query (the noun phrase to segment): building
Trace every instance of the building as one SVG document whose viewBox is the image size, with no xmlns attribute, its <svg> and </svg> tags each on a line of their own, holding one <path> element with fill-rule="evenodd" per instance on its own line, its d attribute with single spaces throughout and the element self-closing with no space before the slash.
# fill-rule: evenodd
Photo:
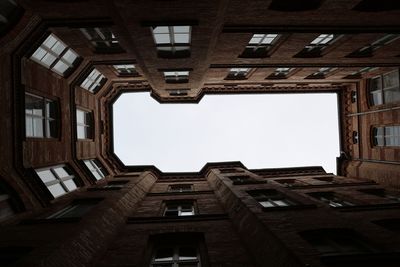
<svg viewBox="0 0 400 267">
<path fill-rule="evenodd" d="M 54 1 L 0 0 L 0 120 L 2 127 L 0 134 L 0 265 L 9 266 L 338 266 L 398 266 L 400 245 L 399 227 L 400 223 L 400 104 L 399 72 L 400 56 L 400 5 L 394 0 L 312 0 L 299 2 L 295 0 L 205 1 L 94 1 L 88 0 Z M 123 92 L 150 91 L 152 96 L 161 103 L 198 102 L 206 94 L 253 93 L 334 92 L 338 94 L 341 132 L 341 155 L 338 159 L 338 175 L 328 174 L 320 167 L 249 170 L 239 162 L 209 163 L 198 173 L 161 173 L 155 166 L 125 166 L 113 152 L 112 119 L 112 104 Z"/>
</svg>

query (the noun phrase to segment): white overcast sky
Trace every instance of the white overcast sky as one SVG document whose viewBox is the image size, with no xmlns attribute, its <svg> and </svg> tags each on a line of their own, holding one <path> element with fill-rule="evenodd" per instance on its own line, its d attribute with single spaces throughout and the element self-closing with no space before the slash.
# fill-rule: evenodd
<svg viewBox="0 0 400 267">
<path fill-rule="evenodd" d="M 154 165 L 164 172 L 173 172 L 198 171 L 208 162 L 241 161 L 248 169 L 312 166 L 321 166 L 328 172 L 336 173 L 336 158 L 339 154 L 339 143 L 337 95 L 332 93 L 316 94 L 266 94 L 244 95 L 207 95 L 197 104 L 160 104 L 147 93 L 126 93 L 121 96 L 114 105 L 114 151 L 126 165 Z"/>
</svg>

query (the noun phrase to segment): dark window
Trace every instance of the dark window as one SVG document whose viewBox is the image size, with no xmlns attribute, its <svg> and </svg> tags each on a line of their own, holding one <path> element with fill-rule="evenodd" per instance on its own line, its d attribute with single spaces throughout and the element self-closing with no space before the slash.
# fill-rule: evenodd
<svg viewBox="0 0 400 267">
<path fill-rule="evenodd" d="M 176 184 L 172 185 L 169 185 L 168 190 L 170 192 L 188 192 L 193 191 L 193 185 L 191 184 Z"/>
<path fill-rule="evenodd" d="M 122 64 L 120 65 L 113 65 L 114 69 L 117 71 L 118 75 L 125 76 L 137 76 L 138 74 L 136 70 L 135 65 L 131 64 Z"/>
<path fill-rule="evenodd" d="M 83 160 L 84 163 L 87 168 L 97 180 L 103 179 L 108 173 L 107 172 L 100 162 L 96 159 L 91 159 L 87 160 Z"/>
<path fill-rule="evenodd" d="M 372 189 L 360 189 L 359 191 L 366 194 L 373 195 L 379 197 L 384 198 L 392 202 L 400 202 L 400 196 L 393 193 L 389 193 L 384 189 L 374 188 Z"/>
<path fill-rule="evenodd" d="M 77 189 L 78 186 L 75 180 L 75 175 L 69 167 L 64 165 L 59 165 L 61 166 L 56 166 L 39 169 L 35 170 L 37 174 L 42 181 L 53 196 L 55 198 L 73 190 Z"/>
<path fill-rule="evenodd" d="M 248 194 L 254 198 L 257 202 L 265 208 L 284 207 L 297 205 L 297 203 L 289 199 L 279 191 L 272 189 L 267 189 L 265 190 L 260 190 L 248 191 Z"/>
<path fill-rule="evenodd" d="M 172 202 L 166 202 L 165 205 L 164 216 L 168 217 L 171 216 L 191 216 L 195 215 L 194 202 L 192 201 L 184 201 L 180 202 L 174 201 L 170 201 Z"/>
<path fill-rule="evenodd" d="M 76 110 L 77 122 L 77 138 L 80 139 L 93 139 L 94 135 L 93 132 L 94 127 L 93 116 L 92 112 L 88 112 L 83 110 L 78 109 Z"/>
<path fill-rule="evenodd" d="M 187 96 L 188 94 L 189 89 L 175 89 L 171 90 L 167 90 L 169 91 L 169 95 L 172 96 Z"/>
<path fill-rule="evenodd" d="M 399 74 L 399 70 L 395 70 L 377 77 L 375 77 L 369 80 L 369 96 L 371 105 L 379 105 L 394 102 L 400 101 L 400 97 Z"/>
<path fill-rule="evenodd" d="M 81 200 L 77 200 L 73 202 L 73 203 L 62 209 L 47 217 L 47 219 L 66 218 L 79 218 L 83 216 L 88 212 L 102 200 L 96 199 L 83 199 Z"/>
<path fill-rule="evenodd" d="M 353 57 L 357 58 L 364 57 L 372 57 L 374 51 L 400 38 L 400 34 L 386 34 L 386 35 L 378 39 L 372 43 L 368 44 L 349 54 L 347 57 Z"/>
<path fill-rule="evenodd" d="M 231 68 L 226 78 L 227 79 L 245 79 L 249 76 L 248 75 L 252 69 L 250 68 Z"/>
<path fill-rule="evenodd" d="M 191 26 L 155 26 L 151 28 L 154 39 L 157 49 L 159 57 L 170 58 L 175 58 L 190 57 L 190 46 L 191 30 Z"/>
<path fill-rule="evenodd" d="M 76 67 L 79 57 L 74 50 L 70 48 L 60 40 L 53 34 L 50 34 L 40 46 L 32 55 L 30 58 L 34 61 L 62 76 L 65 76 L 73 70 Z"/>
<path fill-rule="evenodd" d="M 325 67 L 321 68 L 317 71 L 306 77 L 306 79 L 324 79 L 334 71 L 338 69 L 337 68 L 329 67 Z"/>
<path fill-rule="evenodd" d="M 320 35 L 304 47 L 305 48 L 293 57 L 302 57 L 306 58 L 311 57 L 321 57 L 322 55 L 322 51 L 327 47 L 339 39 L 343 35 L 329 34 L 320 34 Z"/>
<path fill-rule="evenodd" d="M 165 81 L 168 83 L 187 83 L 189 80 L 189 71 L 164 71 L 163 74 L 164 72 Z"/>
<path fill-rule="evenodd" d="M 400 218 L 393 218 L 389 219 L 385 219 L 373 221 L 372 222 L 388 230 L 395 232 L 400 232 Z"/>
<path fill-rule="evenodd" d="M 80 86 L 85 89 L 93 93 L 97 92 L 105 83 L 107 79 L 106 78 L 103 74 L 100 73 L 97 69 L 93 69 L 81 84 Z"/>
<path fill-rule="evenodd" d="M 90 42 L 94 48 L 96 52 L 103 53 L 107 53 L 122 52 L 123 50 L 120 45 L 119 42 L 116 37 L 113 33 L 109 28 L 81 28 L 81 31 L 84 35 Z"/>
<path fill-rule="evenodd" d="M 389 146 L 397 147 L 400 146 L 400 126 L 387 126 L 383 127 L 373 127 L 371 133 L 372 135 L 373 145 L 382 147 Z"/>
<path fill-rule="evenodd" d="M 242 54 L 241 53 L 240 57 L 257 58 L 267 57 L 269 51 L 279 38 L 279 34 L 254 34 L 250 40 Z"/>
<path fill-rule="evenodd" d="M 280 67 L 282 68 L 276 68 L 274 72 L 267 77 L 267 79 L 284 79 L 288 78 L 291 73 L 296 69 L 294 68 Z"/>
<path fill-rule="evenodd" d="M 324 256 L 337 255 L 358 254 L 374 252 L 375 250 L 364 240 L 355 231 L 348 229 L 321 229 L 317 230 L 306 231 L 299 234 Z"/>
<path fill-rule="evenodd" d="M 332 207 L 337 207 L 354 206 L 355 204 L 347 200 L 343 199 L 344 198 L 340 196 L 333 192 L 315 192 L 311 193 L 307 193 L 314 198 L 319 200 L 327 204 Z"/>
<path fill-rule="evenodd" d="M 25 95 L 25 127 L 26 137 L 51 138 L 57 138 L 59 134 L 58 121 L 58 103 L 55 101 L 31 94 L 27 93 Z"/>
</svg>

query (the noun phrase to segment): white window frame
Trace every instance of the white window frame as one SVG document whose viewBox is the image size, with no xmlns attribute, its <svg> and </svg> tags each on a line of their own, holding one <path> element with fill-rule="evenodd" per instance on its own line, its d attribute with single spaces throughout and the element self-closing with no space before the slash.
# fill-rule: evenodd
<svg viewBox="0 0 400 267">
<path fill-rule="evenodd" d="M 43 103 L 43 114 L 41 115 L 32 114 L 27 112 L 26 103 L 25 104 L 25 133 L 26 137 L 31 138 L 57 138 L 58 136 L 59 127 L 57 122 L 59 118 L 53 118 L 49 116 L 49 112 L 47 104 L 53 102 L 58 110 L 58 102 L 47 98 L 26 92 L 25 93 L 25 99 L 27 95 L 28 96 L 34 98 L 40 99 Z M 49 127 L 50 122 L 54 122 L 57 123 L 57 131 L 56 136 L 51 136 L 51 133 Z M 41 122 L 42 134 L 35 133 L 35 129 L 34 125 L 36 120 L 40 120 Z M 32 122 L 31 135 L 28 131 L 28 120 Z"/>
<path fill-rule="evenodd" d="M 157 50 L 162 51 L 167 51 L 173 54 L 180 51 L 189 50 L 191 41 L 191 25 L 174 25 L 172 26 L 157 26 L 151 27 L 151 29 L 154 41 L 157 47 Z M 177 37 L 181 38 L 182 37 L 186 39 L 183 41 L 179 41 Z M 186 29 L 182 29 L 183 26 Z"/>
<path fill-rule="evenodd" d="M 229 77 L 246 78 L 249 74 L 252 69 L 253 68 L 231 68 L 228 75 Z"/>
<path fill-rule="evenodd" d="M 75 175 L 70 173 L 73 171 L 68 166 L 64 165 L 55 165 L 57 166 L 52 166 L 44 168 L 36 169 L 35 170 L 36 174 L 37 174 L 43 183 L 48 189 L 51 194 L 52 194 L 54 198 L 56 198 L 74 190 L 78 189 L 78 184 L 74 181 L 75 177 Z M 65 191 L 61 194 L 56 195 L 48 188 L 50 187 L 58 184 Z M 40 172 L 43 172 L 48 171 L 51 175 L 53 179 L 54 180 L 47 181 L 48 179 L 47 177 L 41 176 Z M 68 175 L 66 176 L 61 176 L 57 173 L 56 169 L 60 169 L 59 168 L 63 169 Z M 72 181 L 75 187 L 76 188 L 70 188 L 65 184 L 70 181 Z"/>
<path fill-rule="evenodd" d="M 65 44 L 56 36 L 52 32 L 35 51 L 31 56 L 30 59 L 64 77 L 67 72 L 75 67 L 74 64 L 78 59 L 79 55 Z M 58 66 L 64 65 L 64 71 L 59 71 Z M 52 59 L 48 62 L 45 61 L 47 57 Z M 72 55 L 72 61 L 68 58 Z"/>
<path fill-rule="evenodd" d="M 91 93 L 95 93 L 103 84 L 102 82 L 105 77 L 104 75 L 95 68 L 87 75 L 87 76 L 80 86 L 81 87 L 91 92 Z"/>
<path fill-rule="evenodd" d="M 94 137 L 94 127 L 93 112 L 90 111 L 86 111 L 78 108 L 76 109 L 76 113 L 77 121 L 76 119 L 77 131 L 77 139 L 93 139 Z M 78 119 L 78 112 L 82 112 L 84 114 L 83 119 L 84 117 L 84 122 L 79 122 Z M 79 130 L 80 128 L 84 128 L 84 136 L 82 137 L 79 136 Z M 85 120 L 87 119 L 87 114 L 91 114 L 90 115 L 92 119 L 91 123 Z M 88 131 L 90 131 L 91 135 L 91 136 L 88 135 Z"/>
<path fill-rule="evenodd" d="M 98 166 L 95 159 L 86 159 L 88 160 L 83 160 L 83 161 L 87 168 L 92 174 L 96 179 L 96 180 L 100 180 L 104 178 L 105 178 L 105 176 L 102 170 L 103 167 L 102 166 Z"/>
</svg>

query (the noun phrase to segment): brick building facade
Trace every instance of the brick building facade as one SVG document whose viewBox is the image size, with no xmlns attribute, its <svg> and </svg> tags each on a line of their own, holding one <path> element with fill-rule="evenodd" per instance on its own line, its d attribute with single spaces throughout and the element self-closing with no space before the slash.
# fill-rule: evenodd
<svg viewBox="0 0 400 267">
<path fill-rule="evenodd" d="M 400 200 L 400 102 L 399 75 L 400 53 L 400 6 L 395 1 L 355 0 L 309 0 L 300 4 L 295 0 L 241 1 L 124 1 L 52 1 L 0 0 L 0 120 L 2 127 L 0 134 L 0 266 L 311 266 L 397 266 L 400 255 L 399 216 Z M 125 166 L 113 152 L 112 105 L 122 93 L 148 91 L 159 103 L 197 103 L 205 94 L 334 92 L 338 94 L 341 156 L 337 159 L 338 176 L 327 173 L 320 167 L 309 167 L 249 170 L 239 162 L 209 163 L 198 173 L 163 173 L 153 166 Z"/>
</svg>

